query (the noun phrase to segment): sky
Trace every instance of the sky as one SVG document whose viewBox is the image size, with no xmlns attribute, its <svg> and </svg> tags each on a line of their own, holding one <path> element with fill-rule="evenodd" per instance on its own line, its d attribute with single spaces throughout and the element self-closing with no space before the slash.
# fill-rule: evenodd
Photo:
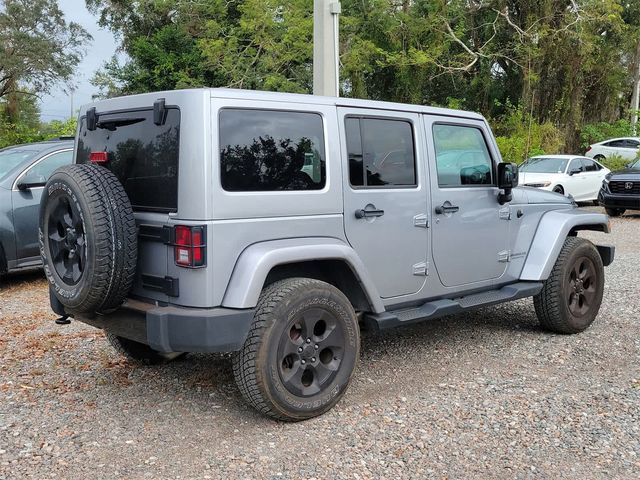
<svg viewBox="0 0 640 480">
<path fill-rule="evenodd" d="M 74 80 L 77 88 L 73 96 L 74 117 L 76 115 L 80 106 L 91 101 L 91 95 L 97 93 L 97 89 L 89 83 L 95 71 L 100 68 L 105 61 L 109 60 L 116 51 L 117 45 L 115 39 L 110 31 L 99 29 L 97 23 L 97 18 L 87 11 L 84 0 L 58 0 L 58 4 L 64 13 L 67 21 L 73 21 L 80 24 L 93 36 L 93 40 L 86 48 L 87 54 L 77 68 Z M 65 86 L 61 85 L 51 91 L 51 95 L 43 96 L 40 103 L 41 113 L 41 119 L 44 121 L 69 119 L 71 112 L 71 98 L 63 91 Z"/>
</svg>

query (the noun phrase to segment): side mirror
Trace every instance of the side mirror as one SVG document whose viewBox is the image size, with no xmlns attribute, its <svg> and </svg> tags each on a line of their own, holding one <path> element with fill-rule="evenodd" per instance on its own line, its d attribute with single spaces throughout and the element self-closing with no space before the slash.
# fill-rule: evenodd
<svg viewBox="0 0 640 480">
<path fill-rule="evenodd" d="M 512 200 L 512 189 L 518 186 L 519 178 L 517 165 L 514 163 L 503 162 L 498 164 L 498 188 L 504 191 L 498 195 L 498 200 L 501 205 Z"/>
<path fill-rule="evenodd" d="M 572 176 L 575 174 L 577 174 L 581 173 L 581 170 L 579 169 L 573 169 L 569 171 L 569 175 Z"/>
<path fill-rule="evenodd" d="M 40 187 L 44 187 L 46 183 L 46 178 L 41 175 L 33 174 L 28 174 L 22 178 L 17 184 L 17 188 L 22 191 L 28 190 L 32 188 Z"/>
</svg>

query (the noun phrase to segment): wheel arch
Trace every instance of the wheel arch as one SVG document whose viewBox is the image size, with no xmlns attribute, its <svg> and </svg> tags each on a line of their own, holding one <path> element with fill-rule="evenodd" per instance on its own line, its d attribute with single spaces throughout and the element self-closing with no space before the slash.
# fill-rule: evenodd
<svg viewBox="0 0 640 480">
<path fill-rule="evenodd" d="M 610 229 L 607 216 L 603 214 L 575 209 L 569 210 L 558 210 L 547 212 L 541 219 L 530 246 L 520 278 L 522 280 L 537 281 L 546 280 L 549 276 L 564 243 L 565 238 L 569 236 L 576 236 L 577 232 L 585 230 L 609 233 Z"/>
<path fill-rule="evenodd" d="M 332 284 L 342 291 L 351 302 L 356 310 L 365 310 L 377 313 L 384 312 L 384 307 L 376 288 L 371 281 L 364 265 L 353 249 L 345 243 L 337 239 L 320 237 L 278 240 L 256 243 L 246 248 L 238 258 L 223 298 L 222 306 L 229 308 L 252 308 L 256 306 L 261 292 L 265 286 L 283 278 L 298 277 L 314 278 Z"/>
</svg>

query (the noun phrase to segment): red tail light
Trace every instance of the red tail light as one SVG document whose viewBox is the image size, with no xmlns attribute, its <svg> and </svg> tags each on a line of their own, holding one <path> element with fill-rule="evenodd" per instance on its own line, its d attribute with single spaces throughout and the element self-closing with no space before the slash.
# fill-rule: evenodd
<svg viewBox="0 0 640 480">
<path fill-rule="evenodd" d="M 108 161 L 108 152 L 100 151 L 96 152 L 91 152 L 89 156 L 89 160 L 93 163 L 100 164 L 109 162 Z"/>
<path fill-rule="evenodd" d="M 187 226 L 179 225 L 174 228 L 175 239 L 174 244 L 174 253 L 176 265 L 189 268 L 197 268 L 205 266 L 206 262 L 206 227 L 202 226 Z"/>
<path fill-rule="evenodd" d="M 585 153 L 588 153 L 592 148 L 593 147 L 589 146 L 586 151 Z"/>
</svg>

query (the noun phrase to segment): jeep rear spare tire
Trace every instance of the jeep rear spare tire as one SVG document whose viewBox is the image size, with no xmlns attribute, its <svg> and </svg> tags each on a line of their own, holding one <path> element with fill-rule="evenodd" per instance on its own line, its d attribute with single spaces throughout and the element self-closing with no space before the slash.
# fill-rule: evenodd
<svg viewBox="0 0 640 480">
<path fill-rule="evenodd" d="M 86 164 L 61 167 L 49 179 L 42 194 L 40 217 L 40 251 L 46 276 L 55 295 L 65 307 L 67 313 L 84 313 L 105 312 L 118 307 L 124 300 L 132 285 L 137 261 L 137 237 L 136 226 L 131 205 L 122 185 L 113 173 L 102 167 Z"/>
</svg>

